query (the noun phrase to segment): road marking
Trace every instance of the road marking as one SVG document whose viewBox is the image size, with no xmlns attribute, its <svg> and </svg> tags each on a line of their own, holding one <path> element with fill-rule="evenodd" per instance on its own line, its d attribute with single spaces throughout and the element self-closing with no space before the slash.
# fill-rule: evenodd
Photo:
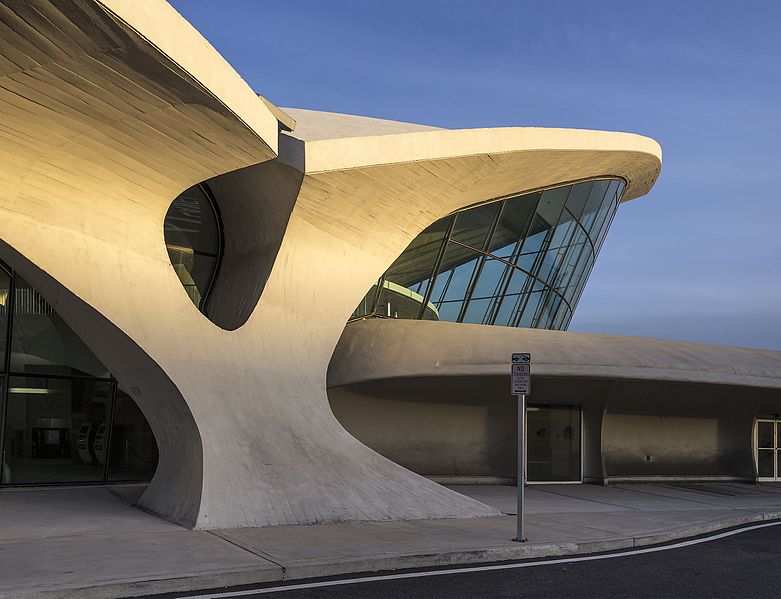
<svg viewBox="0 0 781 599">
<path fill-rule="evenodd" d="M 781 520 L 732 530 L 705 537 L 683 541 L 668 545 L 631 550 L 600 555 L 583 556 L 530 562 L 523 562 L 427 571 L 358 577 L 335 580 L 287 585 L 220 593 L 184 596 L 178 599 L 223 599 L 280 592 L 368 583 L 404 579 L 515 569 L 609 559 L 659 552 L 686 547 L 716 540 L 759 529 L 781 525 Z"/>
</svg>

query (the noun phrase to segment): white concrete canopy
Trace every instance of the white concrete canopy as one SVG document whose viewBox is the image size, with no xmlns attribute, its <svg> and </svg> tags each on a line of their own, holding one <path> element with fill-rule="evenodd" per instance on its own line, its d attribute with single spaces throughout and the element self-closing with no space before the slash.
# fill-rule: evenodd
<svg viewBox="0 0 781 599">
<path fill-rule="evenodd" d="M 690 342 L 599 334 L 488 326 L 458 323 L 381 319 L 372 319 L 349 323 L 330 364 L 328 379 L 329 386 L 339 386 L 380 379 L 455 376 L 505 376 L 509 379 L 510 356 L 515 351 L 531 352 L 533 356 L 533 376 L 564 378 L 594 378 L 616 380 L 641 380 L 712 384 L 781 389 L 781 351 L 714 345 Z"/>
</svg>

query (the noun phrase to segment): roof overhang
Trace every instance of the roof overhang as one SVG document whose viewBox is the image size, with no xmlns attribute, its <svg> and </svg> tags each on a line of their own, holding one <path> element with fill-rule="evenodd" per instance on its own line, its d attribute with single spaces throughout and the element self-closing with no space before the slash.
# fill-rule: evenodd
<svg viewBox="0 0 781 599">
<path fill-rule="evenodd" d="M 383 379 L 474 376 L 505 376 L 509 379 L 511 354 L 520 350 L 532 353 L 532 375 L 536 377 L 591 378 L 711 384 L 781 389 L 781 352 L 775 351 L 656 339 L 443 322 L 379 319 L 369 319 L 348 324 L 331 360 L 328 377 L 328 386 L 338 386 Z"/>
</svg>

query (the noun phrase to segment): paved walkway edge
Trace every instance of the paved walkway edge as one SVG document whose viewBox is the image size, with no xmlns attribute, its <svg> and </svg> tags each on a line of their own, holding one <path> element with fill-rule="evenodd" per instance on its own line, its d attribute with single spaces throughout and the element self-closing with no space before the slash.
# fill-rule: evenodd
<svg viewBox="0 0 781 599">
<path fill-rule="evenodd" d="M 691 526 L 671 529 L 645 535 L 606 540 L 564 543 L 531 543 L 499 548 L 486 547 L 446 553 L 399 554 L 333 561 L 316 561 L 274 569 L 249 569 L 211 573 L 203 575 L 131 581 L 107 581 L 103 584 L 80 587 L 56 587 L 19 589 L 0 591 L 0 599 L 51 599 L 55 597 L 65 599 L 111 599 L 170 593 L 184 593 L 216 588 L 267 582 L 276 582 L 355 573 L 369 573 L 410 568 L 449 566 L 606 552 L 671 542 L 753 523 L 781 519 L 781 511 L 772 511 L 717 519 Z"/>
</svg>

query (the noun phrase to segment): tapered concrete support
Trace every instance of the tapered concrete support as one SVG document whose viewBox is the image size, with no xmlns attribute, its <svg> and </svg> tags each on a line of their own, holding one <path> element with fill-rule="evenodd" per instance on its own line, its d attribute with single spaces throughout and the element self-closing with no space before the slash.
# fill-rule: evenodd
<svg viewBox="0 0 781 599">
<path fill-rule="evenodd" d="M 657 174 L 660 160 L 652 142 L 633 136 L 561 131 L 545 132 L 518 129 L 494 131 L 421 131 L 308 142 L 284 135 L 277 161 L 304 172 L 298 191 L 276 258 L 255 310 L 232 337 L 220 340 L 222 350 L 211 358 L 220 361 L 220 373 L 236 373 L 225 400 L 202 406 L 210 411 L 205 447 L 219 440 L 220 452 L 205 453 L 204 500 L 208 505 L 233 506 L 209 517 L 208 526 L 237 525 L 260 525 L 340 520 L 472 516 L 492 514 L 493 510 L 460 497 L 399 467 L 357 442 L 335 419 L 328 405 L 325 387 L 327 365 L 349 315 L 370 286 L 421 229 L 454 209 L 519 191 L 601 173 L 618 173 L 628 179 L 636 196 Z M 217 202 L 230 201 L 231 173 L 220 178 Z M 206 377 L 184 395 L 195 399 L 199 388 L 212 383 Z M 276 195 L 258 191 L 258 197 L 289 197 L 281 187 Z M 252 506 L 238 507 L 242 497 L 256 498 Z M 563 145 L 574 138 L 573 149 L 551 149 L 555 144 Z M 375 163 L 365 164 L 366 154 L 376 153 Z M 240 194 L 246 186 L 237 181 L 232 191 Z M 340 164 L 327 164 L 330 156 L 341 156 Z M 250 172 L 235 175 L 238 181 L 245 181 Z M 297 111 L 298 126 L 308 125 Z M 243 363 L 257 365 L 254 369 L 242 368 Z"/>
<path fill-rule="evenodd" d="M 105 317 L 3 241 L 0 241 L 0 257 L 45 297 L 58 313 L 80 336 L 132 396 L 148 420 L 158 446 L 159 458 L 154 477 L 144 496 L 143 505 L 151 511 L 163 515 L 170 520 L 192 526 L 194 516 L 200 509 L 203 474 L 203 447 L 198 427 L 187 403 L 174 383 L 158 364 L 126 334 Z"/>
<path fill-rule="evenodd" d="M 626 199 L 646 193 L 660 172 L 660 151 L 654 141 L 629 134 L 533 129 L 392 132 L 393 126 L 345 139 L 277 137 L 277 122 L 267 107 L 187 24 L 162 2 L 52 2 L 39 1 L 34 10 L 10 1 L 1 6 L 16 26 L 2 45 L 11 69 L 1 74 L 0 107 L 5 118 L 0 137 L 0 179 L 8 191 L 0 199 L 0 233 L 5 257 L 36 286 L 107 365 L 136 400 L 155 431 L 161 451 L 161 468 L 141 501 L 148 509 L 193 526 L 207 528 L 366 520 L 495 515 L 493 509 L 423 479 L 365 447 L 343 429 L 330 410 L 326 394 L 326 368 L 349 315 L 371 284 L 426 225 L 457 208 L 509 194 L 583 178 L 612 174 L 627 180 Z M 188 186 L 210 178 L 225 219 L 227 249 L 210 307 L 215 323 L 203 316 L 189 300 L 167 258 L 162 223 L 171 201 Z M 28 36 L 24 51 L 17 52 L 19 31 Z M 43 44 L 49 52 L 44 58 L 31 56 Z"/>
</svg>

